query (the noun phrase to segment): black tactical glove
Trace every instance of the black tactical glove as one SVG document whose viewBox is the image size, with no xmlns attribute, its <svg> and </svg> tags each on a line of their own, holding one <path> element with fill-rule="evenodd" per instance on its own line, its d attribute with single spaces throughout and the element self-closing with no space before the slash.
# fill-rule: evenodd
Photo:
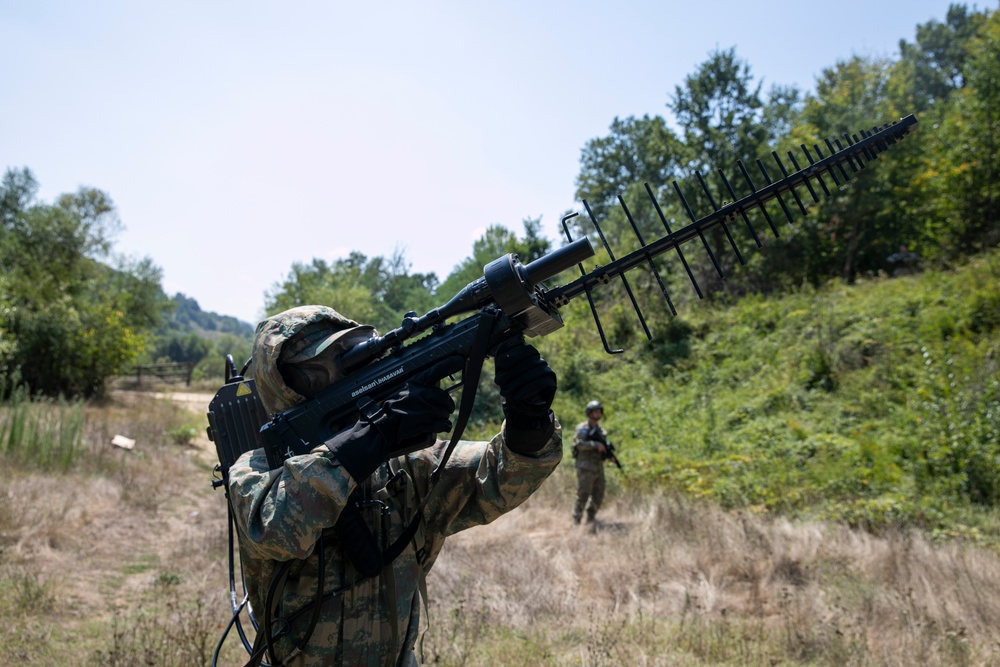
<svg viewBox="0 0 1000 667">
<path fill-rule="evenodd" d="M 437 381 L 460 370 L 464 363 L 462 357 L 454 356 L 440 362 L 430 369 L 414 377 L 399 391 L 383 400 L 381 410 L 371 409 L 372 417 L 364 417 L 351 428 L 339 433 L 325 443 L 356 482 L 361 482 L 374 472 L 380 464 L 394 455 L 414 450 L 432 443 L 437 433 L 451 430 L 450 414 L 455 410 L 454 401 L 448 393 L 437 386 Z"/>
<path fill-rule="evenodd" d="M 509 447 L 516 452 L 531 453 L 541 448 L 550 438 L 554 429 L 554 420 L 550 408 L 557 386 L 556 375 L 534 347 L 522 341 L 508 346 L 502 346 L 495 359 L 495 381 L 504 400 L 503 408 L 506 419 L 506 440 Z"/>
<path fill-rule="evenodd" d="M 445 390 L 438 387 L 438 381 L 461 370 L 464 366 L 464 359 L 459 356 L 453 356 L 441 361 L 433 367 L 412 378 L 401 391 L 387 398 L 381 405 L 390 423 L 389 448 L 391 454 L 411 447 L 415 444 L 427 440 L 438 433 L 450 431 L 453 427 L 449 418 L 455 407 L 455 402 Z"/>
</svg>

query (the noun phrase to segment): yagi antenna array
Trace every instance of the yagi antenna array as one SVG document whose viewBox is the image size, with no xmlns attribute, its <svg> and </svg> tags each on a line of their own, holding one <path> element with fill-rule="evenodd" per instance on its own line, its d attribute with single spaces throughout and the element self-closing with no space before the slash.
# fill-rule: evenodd
<svg viewBox="0 0 1000 667">
<path fill-rule="evenodd" d="M 729 226 L 742 220 L 758 249 L 763 245 L 748 213 L 758 208 L 773 235 L 779 238 L 779 231 L 765 203 L 776 200 L 789 224 L 795 222 L 787 197 L 802 215 L 808 214 L 800 192 L 803 187 L 814 203 L 820 201 L 815 183 L 827 198 L 832 194 L 825 176 L 832 180 L 834 187 L 840 188 L 890 147 L 908 134 L 917 121 L 911 114 L 898 121 L 853 134 L 843 133 L 844 144 L 839 138 L 824 141 L 828 155 L 815 142 L 811 151 L 804 143 L 799 146 L 807 167 L 802 167 L 792 150 L 786 153 L 792 173 L 776 152 L 771 152 L 776 170 L 769 173 L 768 168 L 759 158 L 755 162 L 757 177 L 763 185 L 758 188 L 751 173 L 741 160 L 736 162 L 740 175 L 752 194 L 740 198 L 721 168 L 717 170 L 727 196 L 733 200 L 718 205 L 702 174 L 695 172 L 698 184 L 714 210 L 698 220 L 676 180 L 672 187 L 692 223 L 673 231 L 652 189 L 645 183 L 645 190 L 666 233 L 663 237 L 647 245 L 623 197 L 619 195 L 618 201 L 641 247 L 617 259 L 586 199 L 583 204 L 611 261 L 587 272 L 580 263 L 581 278 L 544 292 L 544 299 L 557 309 L 584 291 L 586 295 L 605 349 L 611 355 L 624 351 L 609 346 L 591 294 L 591 287 L 610 283 L 616 276 L 620 278 L 647 337 L 653 338 L 625 273 L 643 264 L 648 264 L 672 314 L 677 312 L 663 279 L 653 262 L 653 258 L 674 249 L 700 299 L 704 294 L 681 247 L 686 243 L 698 238 L 721 280 L 727 278 L 704 233 L 712 229 L 720 227 L 740 264 L 746 264 Z M 578 214 L 574 213 L 562 218 L 562 227 L 568 241 L 573 242 L 567 222 Z M 778 180 L 771 179 L 780 173 Z"/>
</svg>

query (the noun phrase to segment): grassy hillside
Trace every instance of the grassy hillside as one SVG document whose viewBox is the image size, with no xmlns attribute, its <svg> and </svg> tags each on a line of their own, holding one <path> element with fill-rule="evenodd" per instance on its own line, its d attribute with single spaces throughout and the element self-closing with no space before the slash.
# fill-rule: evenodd
<svg viewBox="0 0 1000 667">
<path fill-rule="evenodd" d="M 613 312 L 606 327 L 620 337 L 633 331 L 624 355 L 605 355 L 589 312 L 581 307 L 566 313 L 567 327 L 538 343 L 561 376 L 557 412 L 568 429 L 582 419 L 582 405 L 596 397 L 606 404 L 605 422 L 628 467 L 627 485 L 665 488 L 716 501 L 724 507 L 837 520 L 876 529 L 891 525 L 918 526 L 938 535 L 957 535 L 996 542 L 1000 536 L 995 510 L 1000 498 L 1000 287 L 1000 252 L 994 252 L 951 270 L 896 278 L 878 277 L 850 286 L 835 281 L 820 289 L 804 288 L 790 295 L 746 298 L 730 305 L 704 302 L 688 305 L 679 316 L 652 326 L 657 338 L 647 344 L 635 325 Z"/>
</svg>

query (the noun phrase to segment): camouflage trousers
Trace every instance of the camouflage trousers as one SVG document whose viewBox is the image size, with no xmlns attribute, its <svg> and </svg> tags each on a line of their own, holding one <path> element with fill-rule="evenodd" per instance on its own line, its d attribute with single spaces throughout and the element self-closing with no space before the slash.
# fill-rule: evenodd
<svg viewBox="0 0 1000 667">
<path fill-rule="evenodd" d="M 574 521 L 580 521 L 585 511 L 589 522 L 593 520 L 603 501 L 605 489 L 605 479 L 603 467 L 594 469 L 577 468 L 577 496 L 573 512 Z"/>
</svg>

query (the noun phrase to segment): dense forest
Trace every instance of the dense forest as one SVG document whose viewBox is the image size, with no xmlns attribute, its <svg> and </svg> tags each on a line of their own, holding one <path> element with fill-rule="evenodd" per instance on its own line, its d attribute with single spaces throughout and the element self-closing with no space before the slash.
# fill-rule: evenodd
<svg viewBox="0 0 1000 667">
<path fill-rule="evenodd" d="M 911 113 L 919 117 L 918 129 L 881 162 L 812 207 L 811 213 L 780 229 L 756 220 L 758 240 L 745 232 L 731 243 L 718 232 L 705 242 L 720 264 L 717 271 L 706 252 L 690 251 L 691 274 L 709 299 L 734 299 L 756 293 L 776 293 L 837 278 L 847 283 L 894 270 L 901 248 L 923 269 L 949 267 L 1000 243 L 997 203 L 1000 166 L 1000 18 L 995 11 L 952 5 L 944 18 L 916 26 L 914 41 L 901 40 L 896 59 L 852 57 L 832 64 L 818 75 L 814 92 L 776 85 L 766 92 L 735 48 L 716 50 L 665 101 L 666 115 L 614 118 L 606 136 L 596 137 L 582 147 L 576 194 L 593 215 L 574 218 L 572 233 L 596 236 L 595 220 L 612 248 L 621 253 L 637 247 L 636 229 L 647 240 L 663 234 L 661 220 L 643 190 L 649 183 L 667 221 L 682 227 L 691 217 L 671 185 L 679 181 L 693 210 L 705 211 L 727 197 L 719 180 L 697 189 L 698 178 L 760 158 L 892 121 Z M 38 184 L 28 167 L 9 167 L 0 182 L 0 369 L 5 388 L 23 384 L 36 394 L 88 397 L 104 393 L 106 381 L 140 360 L 202 361 L 228 347 L 237 355 L 247 352 L 248 330 L 236 323 L 206 325 L 188 297 L 167 298 L 160 286 L 160 271 L 150 260 L 121 257 L 114 252 L 114 237 L 121 224 L 109 193 L 86 187 L 49 203 L 37 201 Z M 506 252 L 516 252 L 525 264 L 551 250 L 556 241 L 540 237 L 540 220 L 525 219 L 520 234 L 499 223 L 489 228 L 451 275 L 413 274 L 405 256 L 369 257 L 355 252 L 345 258 L 298 263 L 264 296 L 267 313 L 305 302 L 333 304 L 356 319 L 376 324 L 383 331 L 397 326 L 406 311 L 427 311 L 481 274 L 483 265 Z M 681 310 L 698 297 L 680 264 L 661 257 L 658 271 Z M 662 331 L 673 328 L 651 273 L 636 271 L 634 288 Z M 626 335 L 634 324 L 622 310 L 623 295 L 613 287 L 595 295 L 599 309 L 610 312 L 611 331 Z M 629 202 L 631 221 L 618 203 Z M 733 272 L 738 280 L 721 280 Z"/>
</svg>

